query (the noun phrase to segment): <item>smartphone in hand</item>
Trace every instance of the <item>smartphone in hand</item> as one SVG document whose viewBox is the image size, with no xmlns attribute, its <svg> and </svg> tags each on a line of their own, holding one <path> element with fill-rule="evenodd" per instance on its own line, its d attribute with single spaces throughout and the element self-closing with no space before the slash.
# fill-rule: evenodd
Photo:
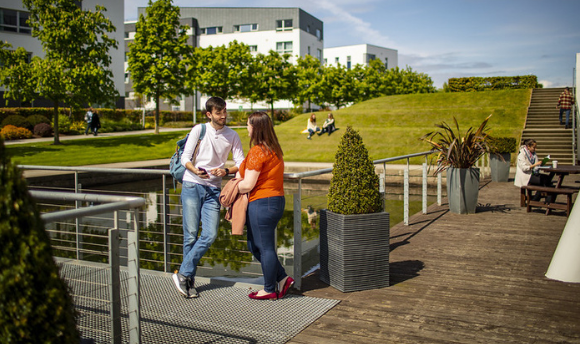
<svg viewBox="0 0 580 344">
<path fill-rule="evenodd" d="M 206 170 L 203 168 L 199 167 L 198 170 L 200 170 L 202 172 L 202 176 L 203 175 L 207 174 L 207 170 Z"/>
</svg>

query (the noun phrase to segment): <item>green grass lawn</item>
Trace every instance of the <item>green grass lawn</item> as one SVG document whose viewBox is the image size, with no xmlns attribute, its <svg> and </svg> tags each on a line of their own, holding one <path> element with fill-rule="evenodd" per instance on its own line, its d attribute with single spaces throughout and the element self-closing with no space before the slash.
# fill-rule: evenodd
<svg viewBox="0 0 580 344">
<path fill-rule="evenodd" d="M 507 90 L 466 93 L 443 93 L 391 96 L 378 98 L 333 112 L 339 130 L 331 135 L 315 136 L 310 140 L 306 139 L 307 135 L 299 133 L 305 128 L 309 114 L 302 114 L 276 127 L 276 131 L 285 154 L 285 161 L 326 162 L 333 162 L 339 141 L 347 126 L 351 126 L 360 133 L 372 159 L 379 159 L 430 150 L 430 147 L 418 139 L 423 135 L 436 129 L 435 124 L 443 122 L 453 123 L 453 117 L 457 117 L 462 133 L 470 127 L 477 127 L 489 114 L 493 115 L 489 123 L 493 136 L 511 136 L 520 139 L 532 90 Z M 17 164 L 71 166 L 170 158 L 175 149 L 175 142 L 186 134 L 188 130 L 182 132 L 162 133 L 158 135 L 149 134 L 118 137 L 96 138 L 62 141 L 63 145 L 53 145 L 52 142 L 23 144 L 7 146 L 7 151 Z M 241 137 L 245 152 L 248 150 L 249 138 L 245 129 L 236 129 Z M 320 127 L 327 117 L 327 112 L 317 112 L 318 123 Z M 410 163 L 422 163 L 424 158 L 414 158 Z"/>
</svg>

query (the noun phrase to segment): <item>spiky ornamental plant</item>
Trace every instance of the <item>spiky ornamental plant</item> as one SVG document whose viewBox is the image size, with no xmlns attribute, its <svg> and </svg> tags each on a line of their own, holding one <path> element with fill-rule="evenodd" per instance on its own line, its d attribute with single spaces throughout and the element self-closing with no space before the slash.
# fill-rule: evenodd
<svg viewBox="0 0 580 344">
<path fill-rule="evenodd" d="M 429 143 L 435 150 L 439 152 L 437 156 L 437 167 L 434 173 L 435 175 L 445 170 L 449 167 L 460 168 L 470 168 L 474 166 L 481 156 L 490 151 L 490 146 L 488 142 L 489 130 L 487 124 L 492 115 L 489 115 L 476 130 L 470 127 L 464 135 L 462 135 L 456 118 L 454 116 L 455 131 L 451 126 L 444 122 L 435 126 L 442 130 L 426 134 L 420 139 Z"/>
<path fill-rule="evenodd" d="M 337 213 L 345 215 L 375 213 L 382 211 L 382 204 L 379 189 L 379 179 L 375 172 L 374 166 L 363 143 L 362 138 L 357 131 L 351 127 L 347 127 L 346 131 L 342 138 L 337 151 L 328 196 L 328 210 Z"/>
<path fill-rule="evenodd" d="M 0 139 L 0 343 L 80 343 L 80 337 L 76 327 L 75 311 L 66 283 L 59 277 L 59 270 L 53 259 L 49 239 L 38 211 L 28 191 L 26 183 L 19 170 L 6 155 L 4 144 Z"/>
</svg>

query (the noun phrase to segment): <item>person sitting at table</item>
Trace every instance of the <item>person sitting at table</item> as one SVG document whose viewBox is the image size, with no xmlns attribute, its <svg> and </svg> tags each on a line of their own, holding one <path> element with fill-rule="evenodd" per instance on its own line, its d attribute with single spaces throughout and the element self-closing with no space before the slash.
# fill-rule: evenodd
<svg viewBox="0 0 580 344">
<path fill-rule="evenodd" d="M 515 186 L 521 187 L 525 185 L 548 186 L 548 187 L 552 186 L 552 182 L 553 174 L 549 174 L 541 173 L 539 167 L 541 164 L 541 160 L 537 158 L 536 151 L 536 141 L 532 139 L 527 139 L 521 147 L 518 155 L 517 162 L 516 173 L 514 183 Z M 534 201 L 539 201 L 541 198 L 541 194 L 538 190 L 532 199 Z M 546 200 L 547 204 L 551 202 L 551 198 L 549 195 Z"/>
</svg>

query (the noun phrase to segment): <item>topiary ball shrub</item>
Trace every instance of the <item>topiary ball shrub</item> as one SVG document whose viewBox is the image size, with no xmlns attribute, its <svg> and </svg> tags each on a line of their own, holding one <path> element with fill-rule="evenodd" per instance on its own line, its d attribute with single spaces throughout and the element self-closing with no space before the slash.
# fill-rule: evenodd
<svg viewBox="0 0 580 344">
<path fill-rule="evenodd" d="M 40 115 L 32 115 L 25 118 L 29 121 L 33 128 L 34 127 L 41 123 L 45 123 L 50 125 L 51 122 L 50 121 L 46 116 Z"/>
<path fill-rule="evenodd" d="M 76 325 L 76 315 L 68 288 L 59 275 L 59 270 L 53 259 L 51 245 L 35 203 L 28 192 L 28 188 L 20 170 L 7 157 L 3 141 L 0 140 L 0 316 L 0 343 L 80 343 L 80 338 Z"/>
<path fill-rule="evenodd" d="M 34 133 L 34 135 L 41 137 L 48 137 L 52 135 L 52 129 L 50 125 L 51 124 L 44 123 L 40 123 L 36 125 L 35 125 L 33 133 Z"/>
<path fill-rule="evenodd" d="M 347 127 L 346 131 L 341 140 L 335 158 L 335 162 L 333 166 L 333 173 L 328 194 L 328 211 L 345 215 L 375 213 L 383 211 L 381 198 L 379 190 L 379 178 L 375 172 L 375 168 L 366 148 L 359 133 L 350 127 Z"/>
<path fill-rule="evenodd" d="M 12 125 L 16 127 L 25 128 L 31 131 L 33 127 L 29 121 L 24 117 L 20 115 L 10 115 L 3 120 L 1 126 L 4 127 L 8 125 Z"/>
<path fill-rule="evenodd" d="M 24 139 L 31 138 L 33 133 L 29 130 L 25 128 L 18 127 L 11 125 L 7 125 L 0 130 L 0 137 L 6 140 Z"/>
</svg>

